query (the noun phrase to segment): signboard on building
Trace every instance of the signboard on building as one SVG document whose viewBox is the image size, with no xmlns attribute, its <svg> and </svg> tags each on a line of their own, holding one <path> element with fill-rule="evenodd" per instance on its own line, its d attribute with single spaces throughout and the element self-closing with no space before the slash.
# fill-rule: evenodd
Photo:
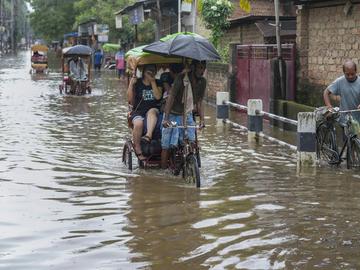
<svg viewBox="0 0 360 270">
<path fill-rule="evenodd" d="M 137 25 L 143 22 L 144 20 L 144 12 L 143 7 L 142 5 L 134 9 L 129 12 L 130 20 L 133 25 Z"/>
<path fill-rule="evenodd" d="M 94 34 L 97 35 L 104 35 L 109 33 L 109 26 L 106 24 L 95 24 L 94 27 Z"/>
<path fill-rule="evenodd" d="M 98 42 L 102 42 L 103 43 L 108 42 L 108 35 L 99 35 L 97 36 Z"/>
<path fill-rule="evenodd" d="M 183 1 L 182 0 L 181 7 L 181 12 L 188 13 L 190 13 L 192 9 L 192 3 L 190 2 L 191 3 Z"/>
<path fill-rule="evenodd" d="M 122 27 L 122 16 L 119 14 L 117 14 L 115 18 L 116 28 L 117 29 L 121 29 Z"/>
</svg>

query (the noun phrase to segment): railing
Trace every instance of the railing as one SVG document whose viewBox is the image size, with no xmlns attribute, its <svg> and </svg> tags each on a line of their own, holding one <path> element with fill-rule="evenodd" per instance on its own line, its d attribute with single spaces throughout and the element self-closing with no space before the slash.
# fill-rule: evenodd
<svg viewBox="0 0 360 270">
<path fill-rule="evenodd" d="M 298 163 L 301 165 L 305 164 L 308 165 L 314 165 L 316 162 L 316 135 L 315 137 L 316 129 L 315 114 L 312 112 L 299 112 L 297 121 L 292 119 L 266 112 L 262 110 L 262 100 L 258 99 L 248 99 L 248 106 L 235 103 L 229 101 L 229 92 L 217 92 L 217 118 L 236 127 L 247 130 L 249 139 L 255 139 L 261 137 L 287 147 L 298 152 Z M 263 116 L 296 126 L 297 128 L 297 146 L 293 145 L 270 136 L 263 133 Z M 229 117 L 229 108 L 232 107 L 242 111 L 246 111 L 248 115 L 248 120 L 247 127 L 245 127 L 228 119 Z"/>
<path fill-rule="evenodd" d="M 298 122 L 298 121 L 281 116 L 270 113 L 269 112 L 261 111 L 256 110 L 256 114 L 258 115 L 262 114 L 270 118 L 281 121 L 282 122 L 290 124 L 297 126 Z M 239 104 L 227 101 L 225 101 L 224 104 L 238 109 L 247 111 L 248 107 L 244 105 Z"/>
</svg>

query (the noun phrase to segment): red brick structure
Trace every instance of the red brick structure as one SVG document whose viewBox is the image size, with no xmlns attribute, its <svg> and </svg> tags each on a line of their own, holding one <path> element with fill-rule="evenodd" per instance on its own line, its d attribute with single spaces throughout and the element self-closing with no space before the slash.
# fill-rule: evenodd
<svg viewBox="0 0 360 270">
<path fill-rule="evenodd" d="M 234 10 L 230 18 L 230 27 L 225 34 L 223 40 L 223 46 L 227 43 L 248 44 L 268 44 L 274 42 L 275 32 L 275 27 L 273 26 L 273 31 L 269 31 L 265 36 L 262 30 L 256 23 L 262 22 L 264 24 L 270 25 L 274 23 L 275 17 L 274 4 L 272 0 L 251 0 L 251 12 L 247 13 L 240 8 L 238 0 L 233 0 Z M 280 20 L 295 20 L 295 9 L 292 1 L 284 1 L 280 1 Z M 294 31 L 286 37 L 284 43 L 288 42 L 295 43 L 295 28 Z M 269 30 L 272 27 L 268 27 Z"/>
<path fill-rule="evenodd" d="M 313 100 L 310 101 L 311 105 L 320 105 L 322 101 L 321 94 L 324 88 L 336 78 L 342 74 L 342 65 L 345 60 L 349 58 L 359 64 L 360 50 L 359 52 L 360 16 L 360 1 L 335 0 L 331 1 L 319 0 L 299 0 L 294 3 L 298 5 L 297 16 L 297 35 L 298 69 L 298 91 L 300 95 L 303 91 L 303 95 L 307 97 L 314 95 Z"/>
<path fill-rule="evenodd" d="M 276 42 L 275 37 L 275 27 L 273 26 L 275 18 L 274 4 L 273 0 L 250 0 L 252 8 L 250 14 L 239 8 L 239 0 L 232 0 L 234 7 L 234 11 L 230 18 L 230 27 L 226 32 L 221 41 L 222 47 L 229 47 L 230 55 L 230 64 L 217 64 L 209 63 L 207 75 L 208 83 L 208 100 L 213 101 L 217 91 L 229 91 L 234 92 L 236 86 L 234 80 L 236 73 L 236 52 L 232 52 L 236 44 L 273 44 Z M 295 43 L 296 37 L 296 10 L 293 1 L 284 0 L 280 0 L 280 14 L 283 28 L 281 32 L 282 43 Z"/>
</svg>

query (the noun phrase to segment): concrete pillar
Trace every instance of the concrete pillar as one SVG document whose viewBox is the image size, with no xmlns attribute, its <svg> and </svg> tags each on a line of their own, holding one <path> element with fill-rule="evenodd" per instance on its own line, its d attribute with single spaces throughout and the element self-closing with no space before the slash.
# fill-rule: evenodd
<svg viewBox="0 0 360 270">
<path fill-rule="evenodd" d="M 262 133 L 263 129 L 263 114 L 261 113 L 263 108 L 262 100 L 260 99 L 249 99 L 247 103 L 248 111 L 248 138 L 249 142 L 254 141 L 258 141 L 260 136 L 258 136 Z"/>
<path fill-rule="evenodd" d="M 228 119 L 229 117 L 229 105 L 224 103 L 229 101 L 229 92 L 217 92 L 216 95 L 216 116 L 218 121 L 217 122 L 219 123 L 224 121 L 222 120 Z"/>
<path fill-rule="evenodd" d="M 298 167 L 308 166 L 312 166 L 316 165 L 316 124 L 315 113 L 311 112 L 299 112 L 298 115 L 297 139 L 298 163 Z"/>
</svg>

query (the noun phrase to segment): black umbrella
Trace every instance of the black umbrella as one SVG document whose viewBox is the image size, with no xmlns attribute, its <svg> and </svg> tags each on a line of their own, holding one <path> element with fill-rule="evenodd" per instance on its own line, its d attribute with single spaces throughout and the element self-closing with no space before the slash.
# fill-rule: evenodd
<svg viewBox="0 0 360 270">
<path fill-rule="evenodd" d="M 201 61 L 215 61 L 221 59 L 218 53 L 212 44 L 206 39 L 198 35 L 178 34 L 166 40 L 162 41 L 158 41 L 151 44 L 143 48 L 143 51 L 151 53 L 164 55 L 169 56 L 175 56 L 189 58 Z"/>
<path fill-rule="evenodd" d="M 92 51 L 92 50 L 89 46 L 83 45 L 76 45 L 71 47 L 65 48 L 63 50 L 63 54 L 66 55 L 91 55 Z"/>
</svg>

